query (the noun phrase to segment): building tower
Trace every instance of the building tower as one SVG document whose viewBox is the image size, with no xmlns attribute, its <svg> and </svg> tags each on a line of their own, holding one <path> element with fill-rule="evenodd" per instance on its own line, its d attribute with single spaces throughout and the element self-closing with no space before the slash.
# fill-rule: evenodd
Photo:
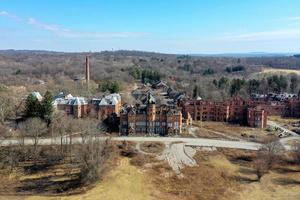
<svg viewBox="0 0 300 200">
<path fill-rule="evenodd" d="M 89 63 L 90 65 L 89 60 L 89 56 L 86 56 L 86 72 L 85 70 L 86 74 L 85 73 L 86 77 L 85 76 L 87 87 L 89 88 L 90 74 L 90 68 Z"/>
</svg>

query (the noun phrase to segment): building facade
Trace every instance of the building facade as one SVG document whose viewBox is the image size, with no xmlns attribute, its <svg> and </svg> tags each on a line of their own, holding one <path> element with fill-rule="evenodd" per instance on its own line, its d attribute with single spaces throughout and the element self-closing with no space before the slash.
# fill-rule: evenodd
<svg viewBox="0 0 300 200">
<path fill-rule="evenodd" d="M 111 94 L 99 99 L 97 98 L 87 99 L 83 97 L 73 97 L 71 94 L 65 95 L 61 93 L 59 95 L 54 98 L 53 103 L 55 110 L 59 110 L 64 111 L 69 115 L 73 115 L 75 118 L 92 117 L 102 120 L 106 118 L 110 115 L 114 113 L 118 116 L 120 115 L 121 105 L 121 96 L 118 94 Z"/>
<path fill-rule="evenodd" d="M 182 131 L 182 114 L 180 110 L 171 108 L 167 106 L 157 106 L 154 104 L 147 104 L 149 105 L 135 106 L 128 107 L 123 109 L 120 115 L 120 135 L 133 135 L 138 134 L 159 135 L 166 136 L 164 135 L 180 134 Z"/>
<path fill-rule="evenodd" d="M 256 127 L 265 128 L 266 123 L 258 120 L 267 120 L 266 113 L 262 107 L 253 106 L 249 106 L 248 102 L 240 97 L 235 97 L 230 100 L 222 102 L 216 102 L 199 99 L 193 99 L 184 101 L 180 103 L 180 107 L 181 106 L 184 113 L 189 113 L 194 120 L 199 121 L 216 121 L 236 123 L 246 125 L 248 125 L 252 127 Z M 262 114 L 263 112 L 264 118 L 258 117 L 252 117 L 258 115 L 258 111 L 259 109 Z M 251 109 L 255 108 L 256 112 Z M 253 120 L 250 123 L 249 120 Z M 264 126 L 260 126 L 261 123 Z"/>
<path fill-rule="evenodd" d="M 256 108 L 248 108 L 247 113 L 247 122 L 248 126 L 253 127 L 261 128 L 265 128 L 267 124 L 267 112 L 259 107 L 254 107 Z"/>
</svg>

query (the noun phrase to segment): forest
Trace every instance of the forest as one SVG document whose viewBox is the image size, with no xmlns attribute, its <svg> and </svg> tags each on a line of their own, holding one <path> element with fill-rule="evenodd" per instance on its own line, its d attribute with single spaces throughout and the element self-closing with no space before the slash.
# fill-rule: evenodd
<svg viewBox="0 0 300 200">
<path fill-rule="evenodd" d="M 67 91 L 79 95 L 95 95 L 102 92 L 119 92 L 125 89 L 128 84 L 132 84 L 137 81 L 144 83 L 153 83 L 159 80 L 163 80 L 169 85 L 174 88 L 184 92 L 190 96 L 199 95 L 203 98 L 220 100 L 225 99 L 237 94 L 248 97 L 251 93 L 284 92 L 299 93 L 299 74 L 292 73 L 280 74 L 266 74 L 260 73 L 265 69 L 287 69 L 300 70 L 300 58 L 296 56 L 254 57 L 227 57 L 163 54 L 150 52 L 128 51 L 109 51 L 89 53 L 73 53 L 38 51 L 20 51 L 8 50 L 6 51 L 0 51 L 0 70 L 2 87 L 11 86 L 23 86 L 45 84 L 50 91 L 54 94 L 59 91 Z M 90 66 L 92 84 L 88 93 L 85 88 L 75 82 L 76 77 L 84 77 L 85 63 L 85 55 L 90 54 Z"/>
</svg>

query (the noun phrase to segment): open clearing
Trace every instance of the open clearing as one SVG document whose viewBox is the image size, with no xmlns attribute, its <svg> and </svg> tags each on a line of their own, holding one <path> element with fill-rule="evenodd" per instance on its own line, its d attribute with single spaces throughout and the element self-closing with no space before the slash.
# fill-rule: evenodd
<svg viewBox="0 0 300 200">
<path fill-rule="evenodd" d="M 261 74 L 289 74 L 294 73 L 298 75 L 300 75 L 300 70 L 286 69 L 280 69 L 270 68 L 266 68 L 264 69 L 260 72 L 258 73 Z"/>
<path fill-rule="evenodd" d="M 180 177 L 170 164 L 167 159 L 157 159 L 162 155 L 168 155 L 169 150 L 175 152 L 182 152 L 183 143 L 174 143 L 170 146 L 166 145 L 165 151 L 156 153 L 153 150 L 151 154 L 136 153 L 128 157 L 120 156 L 115 160 L 111 169 L 106 172 L 101 180 L 91 187 L 83 188 L 84 192 L 79 194 L 66 196 L 20 196 L 16 197 L 10 196 L 1 196 L 0 200 L 20 199 L 25 200 L 92 200 L 96 199 L 107 200 L 150 200 L 154 199 L 169 200 L 253 200 L 261 199 L 271 200 L 298 200 L 300 196 L 300 166 L 287 163 L 288 162 L 276 163 L 271 171 L 262 177 L 261 182 L 257 182 L 255 172 L 252 167 L 255 157 L 255 152 L 250 150 L 239 150 L 224 148 L 215 148 L 207 150 L 203 147 L 195 147 L 192 152 L 188 152 L 183 156 L 178 157 L 188 156 L 188 163 L 181 160 Z M 162 145 L 158 143 L 151 145 L 148 141 L 144 145 L 152 150 L 154 146 L 160 149 Z M 3 176 L 1 180 L 3 184 L 8 181 Z M 127 146 L 136 147 L 135 143 Z M 10 179 L 14 179 L 13 175 Z"/>
<path fill-rule="evenodd" d="M 264 130 L 265 129 L 260 129 L 243 126 L 221 122 L 215 122 L 209 121 L 199 122 L 195 121 L 193 123 L 195 127 L 198 127 L 198 130 L 196 134 L 198 137 L 222 139 L 237 140 L 249 140 L 253 141 L 255 138 L 255 141 L 260 142 L 264 140 L 267 136 L 271 133 Z"/>
<path fill-rule="evenodd" d="M 50 197 L 34 196 L 26 198 L 26 200 L 87 200 L 94 200 L 98 199 L 105 200 L 146 200 L 153 199 L 151 196 L 151 191 L 148 183 L 147 183 L 145 174 L 141 172 L 138 168 L 130 164 L 128 158 L 123 158 L 118 161 L 117 167 L 106 175 L 102 181 L 95 185 L 92 189 L 88 190 L 83 194 L 67 196 L 59 197 Z"/>
<path fill-rule="evenodd" d="M 148 175 L 148 179 L 153 186 L 152 188 L 157 188 L 161 194 L 168 194 L 168 198 L 186 200 L 214 200 L 218 199 L 225 200 L 254 200 L 258 199 L 293 200 L 299 199 L 300 195 L 300 166 L 295 166 L 281 165 L 276 167 L 262 178 L 261 182 L 257 182 L 255 173 L 251 166 L 255 156 L 254 152 L 250 151 L 226 149 L 222 149 L 218 151 L 198 151 L 194 157 L 198 165 L 186 166 L 181 169 L 181 176 L 177 175 L 172 168 L 168 167 L 167 163 L 163 163 L 149 157 L 142 159 L 144 163 L 139 162 L 139 166 Z M 160 199 L 168 199 L 161 195 Z"/>
</svg>

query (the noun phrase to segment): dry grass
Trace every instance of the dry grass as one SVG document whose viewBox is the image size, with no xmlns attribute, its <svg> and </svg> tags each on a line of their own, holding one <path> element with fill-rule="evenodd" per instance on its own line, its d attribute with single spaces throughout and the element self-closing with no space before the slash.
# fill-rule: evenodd
<svg viewBox="0 0 300 200">
<path fill-rule="evenodd" d="M 160 153 L 165 149 L 165 147 L 164 143 L 160 142 L 145 142 L 141 144 L 140 147 L 141 150 L 147 153 L 159 154 Z"/>
<path fill-rule="evenodd" d="M 179 177 L 175 175 L 168 178 L 161 176 L 162 172 L 157 173 L 157 178 L 153 180 L 153 184 L 160 185 L 160 190 L 164 193 L 171 194 L 173 199 L 201 200 L 201 199 L 205 200 L 224 199 L 233 195 L 231 188 L 236 188 L 237 186 L 235 181 L 230 177 L 232 173 L 236 170 L 227 160 L 219 156 L 205 157 L 198 153 L 195 158 L 198 162 L 198 166 L 184 168 L 182 172 L 184 177 Z"/>
<path fill-rule="evenodd" d="M 146 178 L 142 171 L 140 171 L 136 166 L 130 165 L 129 158 L 123 158 L 118 160 L 116 168 L 110 172 L 104 177 L 102 181 L 95 185 L 95 187 L 87 191 L 83 194 L 69 196 L 59 197 L 49 197 L 33 196 L 26 199 L 27 200 L 79 200 L 83 199 L 88 200 L 93 200 L 97 199 L 106 200 L 146 200 L 153 199 L 151 195 L 151 190 L 148 183 Z"/>
<path fill-rule="evenodd" d="M 81 200 L 108 199 L 117 200 L 122 199 L 146 200 L 150 199 L 175 200 L 246 200 L 267 199 L 284 200 L 288 199 L 295 200 L 300 198 L 300 166 L 296 165 L 291 165 L 286 162 L 278 163 L 271 172 L 263 176 L 260 183 L 256 181 L 256 176 L 252 168 L 252 165 L 255 159 L 255 152 L 250 151 L 227 149 L 218 149 L 218 151 L 202 151 L 197 153 L 194 157 L 199 166 L 189 167 L 185 167 L 182 171 L 183 177 L 176 176 L 166 162 L 157 160 L 154 156 L 138 154 L 131 158 L 124 157 L 118 158 L 112 162 L 114 164 L 112 169 L 105 174 L 102 180 L 95 184 L 93 188 L 81 188 L 86 192 L 76 195 L 51 197 L 31 196 L 26 199 L 39 200 Z M 0 200 L 13 199 L 17 199 L 12 197 L 2 197 Z"/>
<path fill-rule="evenodd" d="M 286 125 L 290 128 L 292 127 L 294 123 L 300 123 L 300 119 L 298 118 L 284 118 L 280 116 L 270 116 L 269 115 L 268 120 L 271 120 L 277 122 L 282 125 Z"/>
<path fill-rule="evenodd" d="M 225 138 L 229 139 L 232 138 L 249 139 L 254 137 L 258 141 L 262 141 L 267 137 L 268 133 L 268 132 L 262 129 L 247 127 L 245 126 L 235 125 L 223 122 L 219 122 L 205 121 L 206 122 L 202 122 L 202 129 L 200 125 L 201 122 L 194 122 L 195 126 L 199 127 L 198 136 L 201 137 L 218 138 Z"/>
<path fill-rule="evenodd" d="M 239 199 L 244 200 L 255 200 L 259 199 L 270 200 L 298 200 L 300 197 L 300 187 L 299 183 L 294 185 L 293 181 L 300 180 L 300 173 L 284 174 L 280 174 L 272 172 L 265 175 L 261 180 L 261 182 L 253 182 L 242 187 L 243 189 L 239 195 Z"/>
<path fill-rule="evenodd" d="M 152 167 L 144 168 L 152 162 L 150 158 L 143 160 L 143 164 L 138 166 L 146 170 L 148 177 L 152 184 L 160 190 L 160 199 L 178 199 L 199 200 L 203 199 L 207 200 L 214 199 L 234 200 L 238 199 L 242 200 L 247 199 L 251 200 L 258 199 L 274 199 L 278 200 L 285 199 L 295 199 L 299 198 L 300 192 L 300 166 L 290 166 L 286 163 L 280 163 L 280 170 L 276 168 L 262 178 L 261 182 L 257 182 L 257 178 L 252 168 L 255 157 L 255 152 L 249 151 L 226 149 L 219 149 L 218 151 L 212 152 L 198 152 L 194 158 L 197 160 L 198 166 L 192 167 L 187 167 L 182 170 L 183 177 L 176 176 L 166 165 L 166 163 L 158 163 L 150 165 Z"/>
<path fill-rule="evenodd" d="M 263 74 L 289 74 L 294 73 L 298 75 L 300 75 L 300 70 L 284 69 L 267 68 L 264 69 L 260 72 L 258 73 Z"/>
</svg>

